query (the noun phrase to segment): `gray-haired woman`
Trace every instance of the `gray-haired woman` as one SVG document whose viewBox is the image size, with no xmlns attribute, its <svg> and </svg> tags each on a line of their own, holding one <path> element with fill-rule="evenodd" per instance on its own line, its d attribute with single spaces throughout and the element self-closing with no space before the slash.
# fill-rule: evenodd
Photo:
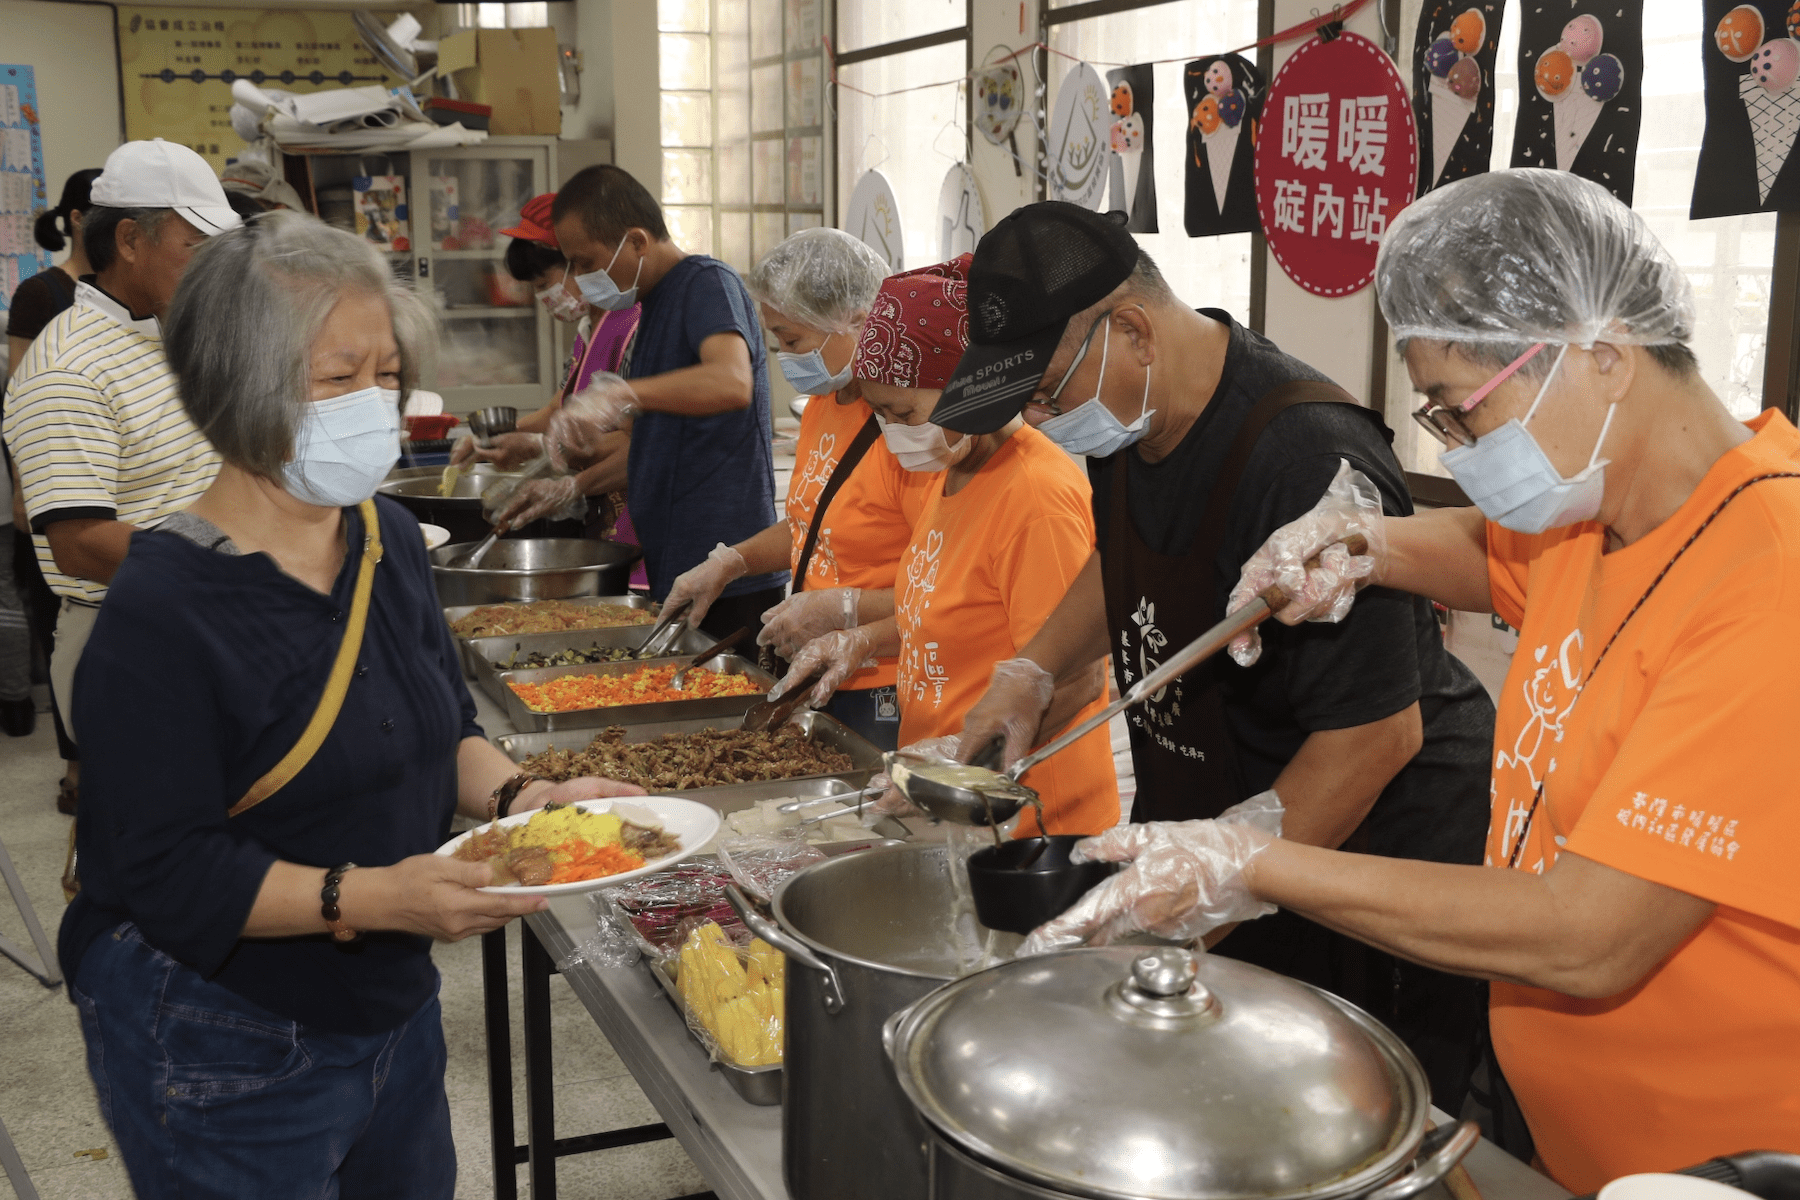
<svg viewBox="0 0 1800 1200">
<path fill-rule="evenodd" d="M 489 868 L 435 856 L 454 816 L 639 790 L 594 778 L 554 785 L 525 777 L 483 738 L 440 612 L 417 523 L 388 500 L 367 503 L 398 454 L 398 407 L 433 331 L 427 314 L 367 243 L 303 215 L 275 213 L 210 241 L 197 253 L 168 314 L 165 340 L 189 413 L 226 461 L 216 483 L 188 510 L 133 538 L 77 675 L 74 706 L 84 729 L 84 796 L 78 838 L 83 889 L 62 922 L 60 954 L 81 1018 L 99 1098 L 139 1197 L 451 1196 L 456 1171 L 443 1083 L 445 1053 L 429 939 L 457 940 L 543 907 L 542 899 L 481 892 Z"/>
<path fill-rule="evenodd" d="M 851 361 L 866 317 L 888 268 L 883 260 L 859 240 L 839 230 L 819 228 L 794 233 L 756 264 L 747 281 L 765 327 L 777 341 L 780 370 L 796 390 L 811 397 L 804 411 L 784 519 L 736 545 L 715 547 L 708 559 L 677 578 L 664 607 L 691 600 L 688 623 L 696 628 L 727 585 L 741 576 L 787 569 L 794 575 L 793 595 L 763 614 L 764 627 L 758 641 L 789 657 L 814 637 L 892 615 L 895 571 L 925 497 L 926 478 L 902 469 L 876 432 L 877 420 L 850 376 Z M 827 710 L 887 750 L 895 748 L 899 722 L 894 659 L 885 659 L 857 675 L 835 695 Z M 831 525 L 824 525 L 823 494 L 838 473 L 846 474 L 829 501 Z"/>
</svg>

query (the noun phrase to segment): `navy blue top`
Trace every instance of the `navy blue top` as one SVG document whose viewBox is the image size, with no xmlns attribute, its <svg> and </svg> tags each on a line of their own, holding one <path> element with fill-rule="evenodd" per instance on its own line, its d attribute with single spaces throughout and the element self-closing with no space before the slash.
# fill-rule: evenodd
<svg viewBox="0 0 1800 1200">
<path fill-rule="evenodd" d="M 378 867 L 434 850 L 447 839 L 456 801 L 456 753 L 461 739 L 482 734 L 435 591 L 418 523 L 394 501 L 377 498 L 384 556 L 378 567 L 358 664 L 338 719 L 322 746 L 296 777 L 267 800 L 233 819 L 227 810 L 298 741 L 320 698 L 347 623 L 363 538 L 358 511 L 344 509 L 349 554 L 328 597 L 284 574 L 267 554 L 227 555 L 167 532 L 136 532 L 77 668 L 73 706 L 83 752 L 82 802 L 77 832 L 82 891 L 65 913 L 58 946 L 65 976 L 73 979 L 87 946 L 122 922 L 134 921 L 148 943 L 278 1016 L 333 1032 L 374 1033 L 397 1027 L 432 997 L 437 983 L 426 936 L 373 932 L 346 947 L 324 935 L 262 940 L 239 938 L 261 884 L 277 858 L 323 868 L 346 862 Z"/>
<path fill-rule="evenodd" d="M 628 464 L 628 490 L 631 519 L 643 545 L 651 597 L 665 599 L 677 576 L 704 560 L 717 543 L 736 544 L 775 523 L 769 389 L 765 345 L 754 303 L 737 273 L 729 265 L 704 255 L 688 255 L 641 297 L 642 313 L 629 368 L 630 378 L 644 378 L 699 364 L 701 342 L 715 333 L 734 332 L 743 337 L 749 352 L 754 383 L 753 403 L 745 409 L 696 418 L 646 411 L 636 418 L 631 434 Z M 784 585 L 787 571 L 741 577 L 723 590 L 726 597 Z"/>
</svg>

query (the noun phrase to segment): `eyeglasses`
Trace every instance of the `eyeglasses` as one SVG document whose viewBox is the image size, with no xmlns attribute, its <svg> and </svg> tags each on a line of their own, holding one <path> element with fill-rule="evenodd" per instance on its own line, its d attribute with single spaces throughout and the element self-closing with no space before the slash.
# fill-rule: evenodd
<svg viewBox="0 0 1800 1200">
<path fill-rule="evenodd" d="M 1414 419 L 1448 449 L 1474 445 L 1477 437 L 1463 417 L 1521 368 L 1545 347 L 1545 343 L 1536 343 L 1459 404 L 1449 407 L 1430 400 L 1412 414 Z"/>
<path fill-rule="evenodd" d="M 1056 386 L 1047 396 L 1046 400 L 1034 401 L 1049 408 L 1053 415 L 1063 415 L 1058 400 L 1075 372 L 1083 361 L 1095 335 L 1112 314 L 1113 310 L 1108 310 L 1097 318 L 1090 328 L 1071 363 Z"/>
</svg>

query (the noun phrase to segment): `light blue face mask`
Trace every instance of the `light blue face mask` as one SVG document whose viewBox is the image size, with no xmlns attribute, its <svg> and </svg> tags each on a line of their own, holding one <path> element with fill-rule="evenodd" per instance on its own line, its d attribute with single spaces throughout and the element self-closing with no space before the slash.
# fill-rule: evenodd
<svg viewBox="0 0 1800 1200">
<path fill-rule="evenodd" d="M 1154 411 L 1147 408 L 1151 372 L 1147 366 L 1142 408 L 1139 417 L 1127 427 L 1099 400 L 1108 358 L 1111 322 L 1109 318 L 1103 341 L 1103 356 L 1094 396 L 1077 407 L 1042 422 L 1037 428 L 1068 453 L 1093 457 L 1109 457 L 1141 439 L 1147 433 Z M 1070 366 L 1071 373 L 1079 361 Z"/>
<path fill-rule="evenodd" d="M 1475 443 L 1445 451 L 1439 459 L 1486 517 L 1509 530 L 1530 535 L 1596 518 L 1603 497 L 1605 460 L 1598 457 L 1617 405 L 1610 405 L 1588 465 L 1573 477 L 1564 478 L 1525 427 L 1541 403 L 1569 348 L 1564 345 L 1523 420 L 1513 419 L 1477 439 Z"/>
<path fill-rule="evenodd" d="M 629 308 L 636 303 L 638 290 L 637 282 L 641 275 L 643 260 L 640 254 L 633 285 L 628 289 L 621 291 L 608 273 L 624 247 L 626 240 L 622 238 L 608 267 L 604 270 L 577 276 L 575 282 L 585 301 L 590 305 L 608 311 L 621 311 Z"/>
<path fill-rule="evenodd" d="M 823 395 L 835 392 L 847 385 L 851 377 L 853 362 L 847 362 L 842 371 L 833 375 L 822 358 L 822 347 L 803 353 L 777 352 L 778 365 L 785 379 L 798 392 L 804 395 Z"/>
<path fill-rule="evenodd" d="M 372 387 L 306 405 L 292 459 L 283 465 L 283 485 L 292 496 L 317 506 L 350 507 L 371 497 L 400 456 L 399 392 L 391 389 Z"/>
</svg>

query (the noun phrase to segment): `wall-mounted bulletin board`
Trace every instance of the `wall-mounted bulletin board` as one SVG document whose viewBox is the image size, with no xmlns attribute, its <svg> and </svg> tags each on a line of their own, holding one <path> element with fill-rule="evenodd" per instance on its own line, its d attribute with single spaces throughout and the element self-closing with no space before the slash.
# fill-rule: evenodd
<svg viewBox="0 0 1800 1200">
<path fill-rule="evenodd" d="M 160 137 L 192 147 L 218 171 L 245 145 L 230 125 L 231 83 L 241 77 L 261 86 L 302 94 L 343 87 L 399 84 L 361 44 L 350 12 L 144 7 L 118 7 L 118 33 L 127 138 L 134 140 Z M 376 14 L 385 26 L 393 14 Z"/>
<path fill-rule="evenodd" d="M 32 66 L 0 64 L 0 311 L 5 311 L 20 281 L 52 267 L 52 256 L 37 246 L 32 232 L 37 213 L 47 207 L 38 103 Z"/>
</svg>

